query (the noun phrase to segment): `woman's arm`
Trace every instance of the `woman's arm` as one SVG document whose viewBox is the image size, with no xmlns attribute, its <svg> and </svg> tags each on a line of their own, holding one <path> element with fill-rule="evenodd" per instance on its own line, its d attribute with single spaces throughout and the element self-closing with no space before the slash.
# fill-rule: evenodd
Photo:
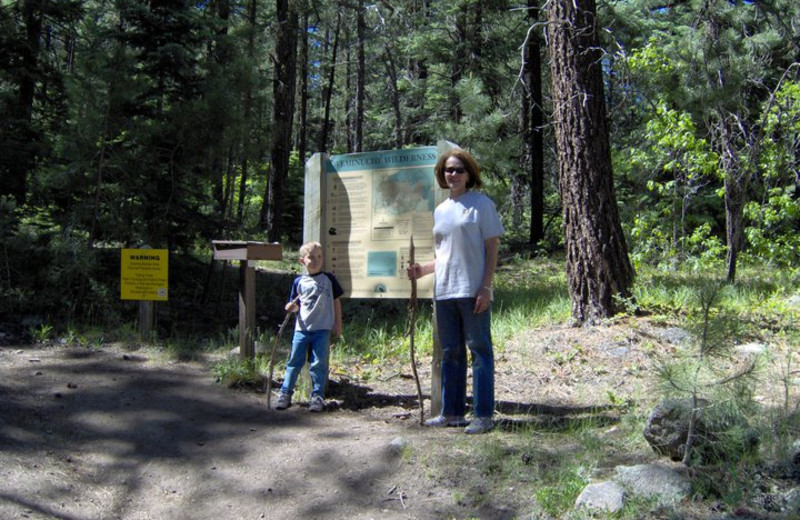
<svg viewBox="0 0 800 520">
<path fill-rule="evenodd" d="M 335 319 L 334 326 L 331 332 L 334 337 L 338 337 L 341 336 L 343 328 L 342 313 L 341 303 L 339 298 L 334 299 L 334 307 Z"/>
<path fill-rule="evenodd" d="M 489 307 L 493 298 L 493 279 L 497 264 L 499 245 L 499 237 L 492 237 L 484 241 L 486 254 L 484 269 L 484 274 L 481 287 L 477 292 L 474 310 L 475 313 L 480 313 L 486 311 Z"/>
</svg>

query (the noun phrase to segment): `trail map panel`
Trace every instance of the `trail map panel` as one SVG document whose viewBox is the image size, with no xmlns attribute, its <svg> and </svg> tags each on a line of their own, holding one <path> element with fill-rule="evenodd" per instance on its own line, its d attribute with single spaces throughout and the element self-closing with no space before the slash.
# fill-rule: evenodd
<svg viewBox="0 0 800 520">
<path fill-rule="evenodd" d="M 327 268 L 337 276 L 347 296 L 358 298 L 409 298 L 410 284 L 406 274 L 410 242 L 410 237 L 414 237 L 416 260 L 422 263 L 433 259 L 433 209 L 447 196 L 447 192 L 439 188 L 434 176 L 434 168 L 437 157 L 436 146 L 410 149 L 331 156 L 325 163 L 326 180 L 324 241 Z M 432 276 L 419 280 L 418 297 L 432 298 Z"/>
</svg>

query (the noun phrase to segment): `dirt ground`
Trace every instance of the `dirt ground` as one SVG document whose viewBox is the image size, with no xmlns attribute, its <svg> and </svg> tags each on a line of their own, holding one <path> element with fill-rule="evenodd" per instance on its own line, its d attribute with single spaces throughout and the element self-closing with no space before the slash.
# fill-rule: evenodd
<svg viewBox="0 0 800 520">
<path fill-rule="evenodd" d="M 108 344 L 100 347 L 52 346 L 0 346 L 0 519 L 59 519 L 369 519 L 532 518 L 531 497 L 510 492 L 477 502 L 462 498 L 482 489 L 482 474 L 474 468 L 452 468 L 452 472 L 432 470 L 424 458 L 472 442 L 458 429 L 421 428 L 415 387 L 409 366 L 389 367 L 368 381 L 361 380 L 356 367 L 337 367 L 332 374 L 327 411 L 313 415 L 301 401 L 285 411 L 267 410 L 265 393 L 256 389 L 232 389 L 215 382 L 211 357 L 195 362 L 174 362 L 155 351 Z M 608 425 L 600 428 L 612 436 L 621 413 L 614 403 L 651 397 L 652 371 L 660 356 L 675 348 L 659 329 L 645 324 L 623 324 L 583 329 L 565 328 L 531 331 L 500 346 L 496 357 L 498 428 L 484 437 L 501 444 L 520 434 L 519 424 L 546 425 L 585 413 L 608 417 Z M 430 359 L 422 359 L 419 372 L 426 397 L 430 391 Z M 631 465 L 655 459 L 652 453 L 628 453 Z"/>
</svg>

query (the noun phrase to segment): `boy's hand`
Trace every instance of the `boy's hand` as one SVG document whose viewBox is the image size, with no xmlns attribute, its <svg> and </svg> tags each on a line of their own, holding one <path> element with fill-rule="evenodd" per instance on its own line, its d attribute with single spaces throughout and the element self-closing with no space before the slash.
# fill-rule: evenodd
<svg viewBox="0 0 800 520">
<path fill-rule="evenodd" d="M 299 310 L 299 306 L 293 301 L 286 304 L 285 309 L 288 312 L 296 312 Z"/>
</svg>

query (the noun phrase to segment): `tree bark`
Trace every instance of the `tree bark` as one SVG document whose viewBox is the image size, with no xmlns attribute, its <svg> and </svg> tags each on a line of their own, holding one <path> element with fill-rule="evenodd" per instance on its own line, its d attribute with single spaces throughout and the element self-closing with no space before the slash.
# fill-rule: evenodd
<svg viewBox="0 0 800 520">
<path fill-rule="evenodd" d="M 308 47 L 309 39 L 309 17 L 308 6 L 304 7 L 302 21 L 303 19 L 301 39 L 299 63 L 301 68 L 299 76 L 299 105 L 298 152 L 301 164 L 305 164 L 307 152 L 308 118 L 308 97 L 309 51 Z"/>
<path fill-rule="evenodd" d="M 529 40 L 526 55 L 527 72 L 526 79 L 531 106 L 530 134 L 526 148 L 530 157 L 530 211 L 531 212 L 529 242 L 532 246 L 544 238 L 544 140 L 543 136 L 545 119 L 543 105 L 542 78 L 541 45 L 541 34 L 537 29 Z M 540 12 L 539 0 L 528 0 L 529 12 L 529 20 L 532 25 L 539 22 Z"/>
<path fill-rule="evenodd" d="M 559 164 L 559 182 L 562 200 L 567 253 L 566 266 L 572 306 L 572 316 L 576 325 L 591 324 L 614 315 L 617 305 L 616 297 L 628 298 L 634 275 L 621 225 L 614 189 L 608 127 L 603 90 L 601 63 L 602 51 L 598 44 L 595 0 L 554 0 L 550 3 L 548 32 L 553 86 L 554 118 Z"/>
<path fill-rule="evenodd" d="M 246 191 L 249 173 L 249 154 L 251 135 L 251 128 L 254 86 L 250 81 L 246 88 L 243 106 L 243 121 L 244 130 L 241 139 L 241 151 L 242 155 L 241 172 L 239 183 L 239 194 L 237 203 L 236 218 L 236 223 L 241 224 L 244 217 L 244 209 L 246 198 Z M 257 0 L 249 0 L 248 5 L 247 28 L 248 26 L 247 41 L 247 57 L 253 63 L 255 63 L 255 39 L 257 27 Z"/>
<path fill-rule="evenodd" d="M 14 197 L 20 205 L 25 201 L 27 192 L 27 176 L 35 164 L 38 151 L 39 135 L 33 126 L 33 117 L 36 83 L 41 77 L 39 58 L 43 25 L 43 15 L 40 3 L 32 0 L 27 0 L 21 3 L 21 13 L 25 29 L 25 43 L 19 56 L 21 67 L 24 73 L 18 75 L 18 91 L 16 103 L 9 119 L 0 123 L 0 135 L 7 132 L 9 142 L 3 143 L 0 149 L 0 172 L 4 180 L 0 185 L 0 194 L 6 194 Z"/>
<path fill-rule="evenodd" d="M 366 78 L 366 70 L 365 47 L 366 32 L 365 11 L 363 0 L 359 0 L 357 10 L 357 61 L 356 102 L 354 120 L 354 135 L 353 152 L 361 152 L 363 148 L 364 103 L 365 98 Z"/>
<path fill-rule="evenodd" d="M 399 92 L 397 66 L 393 57 L 391 49 L 388 44 L 385 47 L 384 64 L 387 71 L 391 102 L 395 118 L 394 126 L 395 130 L 395 149 L 401 149 L 405 143 L 403 133 L 403 121 L 401 107 L 401 97 Z"/>
<path fill-rule="evenodd" d="M 521 216 L 524 210 L 525 187 L 530 191 L 529 207 L 530 213 L 529 244 L 534 245 L 544 238 L 544 160 L 543 127 L 544 121 L 542 89 L 541 37 L 536 25 L 539 21 L 539 0 L 528 0 L 527 14 L 529 25 L 528 35 L 524 44 L 521 77 L 523 89 L 520 113 L 520 131 L 523 142 L 523 155 L 521 159 L 520 173 L 513 176 L 511 188 L 511 202 L 514 209 L 514 219 L 513 228 L 518 229 L 521 225 Z"/>
<path fill-rule="evenodd" d="M 317 148 L 319 152 L 327 152 L 330 129 L 330 117 L 331 105 L 335 76 L 335 69 L 341 24 L 341 12 L 337 10 L 337 18 L 335 32 L 333 37 L 331 57 L 330 61 L 327 65 L 328 77 L 328 82 L 326 86 L 323 90 L 324 113 L 322 127 Z"/>
<path fill-rule="evenodd" d="M 281 231 L 281 218 L 284 195 L 284 185 L 288 176 L 289 162 L 291 150 L 296 78 L 296 60 L 298 21 L 298 14 L 293 0 L 277 0 L 278 30 L 274 60 L 274 71 L 273 90 L 274 102 L 270 177 L 268 185 L 267 208 L 267 239 L 272 242 L 280 241 Z"/>
</svg>

